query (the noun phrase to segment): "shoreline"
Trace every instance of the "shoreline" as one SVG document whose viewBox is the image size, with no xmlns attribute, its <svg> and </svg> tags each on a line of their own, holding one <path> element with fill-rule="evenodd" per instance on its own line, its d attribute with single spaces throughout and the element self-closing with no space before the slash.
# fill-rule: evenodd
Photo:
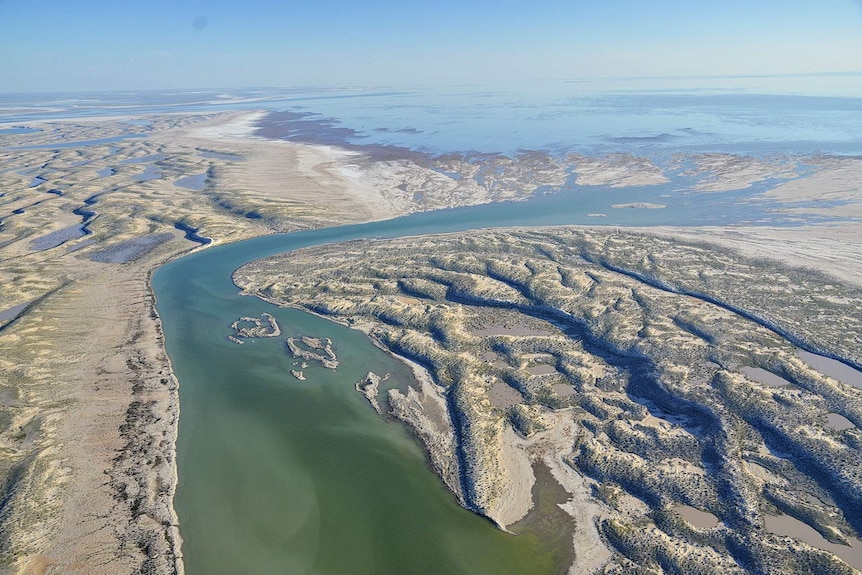
<svg viewBox="0 0 862 575">
<path fill-rule="evenodd" d="M 444 324 L 436 323 L 432 324 L 432 328 L 419 320 L 411 324 L 411 318 L 418 318 L 417 313 L 421 314 L 421 308 L 405 308 L 400 295 L 413 295 L 411 289 L 412 283 L 406 288 L 399 283 L 405 278 L 426 278 L 421 272 L 417 276 L 410 275 L 412 269 L 411 256 L 423 253 L 429 244 L 428 239 L 433 234 L 426 234 L 405 238 L 398 238 L 388 246 L 386 242 L 379 242 L 369 241 L 364 244 L 354 245 L 347 249 L 340 249 L 330 243 L 328 247 L 310 247 L 303 252 L 284 256 L 273 256 L 269 261 L 249 268 L 234 276 L 234 283 L 244 287 L 243 293 L 247 295 L 255 295 L 261 299 L 279 305 L 296 308 L 340 324 L 359 329 L 365 332 L 372 331 L 371 326 L 363 324 L 366 320 L 373 321 L 377 314 L 392 319 L 383 323 L 394 326 L 394 330 L 387 331 L 386 326 L 381 326 L 383 341 L 393 342 L 394 349 L 402 349 L 402 343 L 406 342 L 408 353 L 414 350 L 418 357 L 435 357 L 434 366 L 437 360 L 443 361 L 440 354 L 445 357 L 445 351 L 431 343 L 425 344 L 421 338 L 423 333 L 427 333 L 430 328 L 441 333 L 436 339 L 460 341 L 458 334 L 463 332 L 459 328 L 458 318 L 465 320 L 456 314 L 451 316 L 452 321 L 456 321 L 455 326 L 452 331 L 447 330 Z M 562 474 L 553 473 L 556 480 L 565 486 L 565 479 L 577 480 L 580 475 L 582 484 L 587 483 L 587 490 L 580 491 L 580 497 L 573 497 L 572 501 L 578 506 L 591 504 L 598 507 L 595 494 L 589 492 L 590 485 L 595 486 L 587 477 L 596 477 L 590 474 L 583 475 L 579 472 L 574 473 L 567 466 L 567 455 L 570 451 L 573 437 L 564 433 L 560 435 L 569 440 L 561 441 L 560 449 L 552 449 L 553 453 L 560 457 L 559 466 L 555 466 L 556 461 L 541 457 L 544 463 Z M 584 554 L 598 558 L 604 545 L 603 541 L 594 530 L 594 526 L 585 516 L 594 518 L 603 516 L 600 509 L 594 514 L 584 513 L 582 508 L 572 512 L 574 516 L 584 519 L 584 523 L 578 526 L 581 530 L 576 548 L 580 555 L 580 560 L 584 561 Z M 620 252 L 613 252 L 618 255 L 622 253 L 628 253 L 624 246 L 638 243 L 636 238 L 627 240 L 626 243 L 620 243 L 619 234 L 615 234 L 613 228 L 591 226 L 587 228 L 580 226 L 551 226 L 562 232 L 563 228 L 567 228 L 574 234 L 574 230 L 578 230 L 582 233 L 588 230 L 596 231 L 601 230 L 602 234 L 610 240 Z M 436 245 L 441 246 L 439 254 L 442 259 L 447 252 L 442 247 L 452 245 L 469 251 L 476 248 L 477 243 L 470 241 L 475 238 L 461 238 L 458 233 L 448 234 L 446 239 L 439 240 Z M 632 418 L 644 421 L 644 425 L 655 426 L 667 431 L 672 435 L 679 433 L 673 430 L 676 423 L 669 416 L 664 424 L 654 417 L 650 419 L 650 414 L 643 418 Z M 473 273 L 476 265 L 481 265 L 481 257 L 478 264 L 465 255 L 466 262 L 461 266 L 454 264 L 440 264 L 444 270 L 460 272 L 467 274 Z M 520 252 L 516 250 L 512 252 L 503 249 L 502 256 L 505 261 L 514 264 L 510 275 L 504 275 L 503 271 L 496 272 L 508 279 L 517 274 Z M 322 285 L 327 285 L 334 281 L 344 281 L 347 285 L 344 294 L 337 290 L 330 297 L 325 295 L 318 297 L 314 294 L 324 293 L 318 289 Z M 419 291 L 432 295 L 426 295 L 432 305 L 447 306 L 450 299 L 428 288 Z M 488 245 L 490 250 L 498 248 L 506 235 L 506 228 L 496 228 L 495 234 L 489 234 Z M 471 381 L 476 393 L 468 399 L 478 405 L 482 400 L 482 382 L 475 379 Z M 691 261 L 708 261 L 717 266 L 718 270 L 724 269 L 735 275 L 745 267 L 737 268 L 732 265 L 728 267 L 727 259 L 720 260 L 724 263 L 724 267 L 707 258 L 703 260 L 697 259 Z M 780 273 L 785 275 L 785 279 L 791 280 L 786 284 L 793 286 L 800 277 L 784 266 L 779 266 Z M 356 286 L 364 285 L 366 281 L 376 281 L 380 281 L 379 291 L 367 292 L 363 290 L 356 291 Z M 672 330 L 678 329 L 691 335 L 685 336 L 693 346 L 701 340 L 695 338 L 700 337 L 697 332 L 688 332 L 686 326 L 678 326 L 667 329 Z M 410 347 L 409 336 L 403 336 L 398 326 L 402 326 L 401 319 L 406 323 L 408 331 L 414 326 L 411 333 L 417 334 L 414 339 L 415 347 Z M 458 354 L 465 350 L 475 350 L 475 343 L 468 338 L 460 342 L 467 347 L 448 350 L 453 354 Z M 546 238 L 551 235 L 541 228 L 534 228 L 519 228 L 523 231 L 528 229 L 536 239 Z M 671 467 L 673 471 L 687 477 L 692 473 L 683 465 L 677 465 L 677 461 L 672 461 Z M 691 310 L 705 313 L 704 318 L 711 318 L 708 314 L 714 312 L 701 310 L 700 304 L 687 299 L 684 304 L 691 306 Z M 370 276 L 366 277 L 362 254 L 367 254 L 363 257 L 372 258 L 374 262 Z M 668 248 L 668 241 L 654 237 L 650 242 L 659 249 L 658 254 L 663 253 L 662 246 Z M 763 268 L 760 262 L 743 257 L 743 264 L 750 265 L 753 272 Z M 702 244 L 707 244 L 701 236 L 696 244 L 687 243 L 693 248 L 692 255 L 703 251 Z M 486 440 L 491 449 L 500 457 L 498 449 L 500 447 L 493 437 L 488 438 L 486 434 Z M 319 313 L 307 308 L 306 305 L 325 310 L 331 310 L 340 317 L 335 318 L 325 313 Z M 683 372 L 679 372 L 679 380 L 671 378 L 674 384 L 682 385 L 689 381 Z M 653 302 L 657 302 L 661 299 L 676 297 L 671 295 L 663 295 L 659 290 L 649 296 L 656 298 Z M 792 347 L 784 338 L 772 334 L 777 345 Z M 784 349 L 785 356 L 790 363 L 795 366 L 797 362 L 791 352 Z M 554 270 L 554 262 L 559 264 L 562 256 L 553 257 L 549 255 L 550 260 L 549 269 Z M 577 486 L 569 485 L 565 490 L 574 496 L 578 493 Z M 484 284 L 478 283 L 474 290 L 480 294 L 486 294 Z M 562 278 L 561 285 L 568 287 L 566 276 L 557 268 L 557 272 Z M 543 429 L 556 426 L 546 419 L 541 422 Z M 661 332 L 657 330 L 651 335 L 657 343 L 661 338 Z M 655 234 L 647 228 L 638 231 L 651 233 L 655 236 L 663 235 L 666 239 L 670 234 Z M 623 272 L 621 278 L 622 283 L 628 283 L 631 278 Z M 541 243 L 543 249 L 552 254 L 558 253 L 553 249 Z M 734 259 L 738 256 L 728 256 L 726 250 L 717 250 L 720 255 Z M 505 477 L 497 481 L 496 477 L 490 480 L 496 485 L 506 482 Z M 745 318 L 731 320 L 740 322 L 740 334 L 746 333 L 741 326 Z M 598 450 L 596 457 L 601 458 L 602 454 L 598 447 L 590 445 L 590 449 Z M 628 513 L 629 502 L 622 506 L 622 514 Z M 476 419 L 472 419 L 473 423 L 481 425 L 483 420 L 480 416 Z M 727 368 L 714 364 L 718 370 L 726 369 L 733 372 L 733 366 Z M 824 294 L 832 294 L 836 286 L 830 286 Z M 840 386 L 829 392 L 843 393 Z M 431 268 L 437 269 L 437 263 L 432 262 L 428 264 Z M 263 287 L 267 288 L 264 295 L 257 291 Z M 762 276 L 755 274 L 751 278 L 764 277 L 774 277 L 769 275 Z M 389 352 L 392 356 L 401 359 L 400 354 Z M 501 445 L 505 453 L 509 441 Z M 523 369 L 523 365 L 519 368 L 509 360 L 510 365 L 517 369 Z M 615 389 L 600 388 L 612 394 Z M 566 424 L 565 417 L 561 416 L 559 423 Z M 569 421 L 569 427 L 577 427 L 576 423 Z M 365 307 L 371 301 L 377 302 L 371 307 Z M 457 366 L 457 357 L 449 357 Z M 695 385 L 704 385 L 704 382 L 689 382 Z M 470 305 L 470 296 L 465 295 L 464 298 L 469 301 L 466 305 Z M 535 246 L 531 248 L 525 248 L 525 252 L 531 249 L 541 250 Z M 319 262 L 327 262 L 323 268 L 319 267 Z M 535 437 L 541 438 L 543 431 L 539 431 Z M 598 546 L 591 546 L 588 542 L 598 542 Z M 429 316 L 433 313 L 426 308 L 425 314 Z M 471 354 L 474 359 L 470 360 L 474 362 L 478 359 L 475 354 Z M 300 275 L 305 275 L 305 281 L 298 279 Z M 781 248 L 780 244 L 773 244 L 776 249 Z M 463 253 L 455 249 L 453 255 Z M 692 269 L 695 273 L 699 268 L 695 265 Z M 577 248 L 572 255 L 577 259 Z M 393 260 L 387 260 L 387 254 L 392 256 Z M 517 294 L 508 294 L 517 300 Z M 502 292 L 496 292 L 506 294 L 505 288 L 501 287 Z M 480 295 L 474 295 L 478 300 L 485 301 L 481 299 Z M 653 320 L 655 327 L 660 325 L 657 321 Z M 487 304 L 496 309 L 499 305 Z M 487 470 L 480 470 L 480 474 L 484 475 Z M 598 257 L 593 252 L 588 252 L 593 257 Z M 749 361 L 759 361 L 752 356 Z M 491 472 L 496 472 L 498 468 L 491 468 Z M 781 286 L 786 285 L 779 281 L 777 285 Z M 420 254 L 418 260 L 425 261 Z M 353 284 L 350 278 L 355 278 L 355 284 Z M 477 349 L 487 349 L 486 345 Z M 647 298 L 648 296 L 641 294 L 640 297 Z M 586 429 L 591 429 L 588 425 L 584 424 Z M 544 280 L 535 280 L 540 284 Z M 473 305 L 482 305 L 473 301 Z M 441 315 L 441 321 L 447 321 Z M 635 334 L 636 324 L 632 329 Z M 457 393 L 459 388 L 449 388 L 454 389 Z M 592 413 L 596 418 L 601 416 Z M 581 245 L 576 242 L 572 246 Z M 422 350 L 430 350 L 427 354 Z M 635 258 L 640 256 L 635 252 Z M 527 437 L 533 437 L 531 432 Z M 564 233 L 560 237 L 567 237 Z M 528 241 L 526 245 L 533 245 Z M 776 353 L 770 349 L 769 353 Z M 756 504 L 752 503 L 752 510 Z M 765 286 L 772 285 L 766 282 Z M 772 544 L 766 541 L 767 546 Z M 397 288 L 394 284 L 398 281 Z M 468 408 L 467 413 L 472 413 Z M 435 372 L 439 373 L 435 366 Z M 374 326 L 379 324 L 375 321 Z M 606 499 L 601 500 L 607 503 Z M 600 249 L 597 253 L 602 253 Z M 372 280 L 368 278 L 377 278 Z"/>
<path fill-rule="evenodd" d="M 209 246 L 186 241 L 168 220 L 163 227 L 172 239 L 132 262 L 117 264 L 92 263 L 88 255 L 107 243 L 111 245 L 142 232 L 139 223 L 101 201 L 104 194 L 124 194 L 145 206 L 156 206 L 148 197 L 163 193 L 179 202 L 207 202 L 206 195 L 173 187 L 173 177 L 116 185 L 104 193 L 104 179 L 89 175 L 105 165 L 121 167 L 111 172 L 112 182 L 123 182 L 141 168 L 122 161 L 161 152 L 172 159 L 159 167 L 170 172 L 180 160 L 227 166 L 231 160 L 199 158 L 197 143 L 235 150 L 230 133 L 241 143 L 258 112 L 225 115 L 159 115 L 152 120 L 158 126 L 147 138 L 113 143 L 119 150 L 103 157 L 98 146 L 79 149 L 88 161 L 44 169 L 46 186 L 68 171 L 63 197 L 27 210 L 19 226 L 74 201 L 84 203 L 98 193 L 100 218 L 93 227 L 96 244 L 80 251 L 57 249 L 37 253 L 26 248 L 34 232 L 25 228 L 0 248 L 33 263 L 34 281 L 60 274 L 62 290 L 49 284 L 42 292 L 12 283 L 5 294 L 10 307 L 27 300 L 31 305 L 0 333 L 0 350 L 11 345 L 16 354 L 5 353 L 0 372 L 5 374 L 18 354 L 33 354 L 39 360 L 19 359 L 19 365 L 32 365 L 40 386 L 30 405 L 16 410 L 20 417 L 33 417 L 37 431 L 22 436 L 22 441 L 35 443 L 24 473 L 39 469 L 39 476 L 10 488 L 13 513 L 25 517 L 43 494 L 54 493 L 38 513 L 14 531 L 5 545 L 7 573 L 34 574 L 63 572 L 112 575 L 146 568 L 161 573 L 183 574 L 182 541 L 172 497 L 178 483 L 176 452 L 179 418 L 178 382 L 166 352 L 152 284 L 153 273 L 162 265 L 203 248 L 277 232 L 357 221 L 354 214 L 335 216 L 307 201 L 290 207 L 294 223 L 280 230 L 237 215 L 218 213 L 218 205 L 208 204 L 195 211 L 193 223 L 215 239 Z M 49 165 L 52 159 L 75 156 L 77 148 L 62 148 L 59 156 L 46 147 L 9 152 L 20 165 Z M 255 146 L 311 159 L 312 165 L 325 161 L 320 150 L 263 140 Z M 52 141 L 78 141 L 80 122 L 50 119 L 50 123 L 68 131 L 51 134 Z M 233 201 L 256 194 L 266 198 L 267 188 L 262 183 L 232 194 Z M 209 127 L 208 140 L 176 138 L 177 132 L 192 133 L 202 124 Z M 15 186 L 19 176 L 9 170 L 0 176 Z M 40 189 L 28 188 L 31 203 L 41 200 Z M 178 164 L 186 173 L 202 171 L 193 165 Z M 50 233 L 51 227 L 38 223 L 31 228 Z M 90 119 L 87 136 L 101 124 Z M 167 214 L 174 210 L 170 201 L 159 209 Z M 49 331 L 33 329 L 47 321 L 52 325 Z M 16 234 L 16 227 L 5 227 L 4 235 Z M 152 220 L 144 220 L 143 230 L 152 229 Z M 51 355 L 41 355 L 46 345 L 54 349 Z M 50 381 L 64 382 L 58 389 L 50 387 Z M 226 124 L 228 138 L 218 137 Z M 65 313 L 76 309 L 82 316 Z"/>
<path fill-rule="evenodd" d="M 120 381 L 140 376 L 156 382 L 167 376 L 172 382 L 170 401 L 162 406 L 167 414 L 174 414 L 173 423 L 161 437 L 170 443 L 170 503 L 167 510 L 170 518 L 168 529 L 175 557 L 173 573 L 183 574 L 182 543 L 173 497 L 178 481 L 176 453 L 180 407 L 177 380 L 165 349 L 161 323 L 151 282 L 153 274 L 162 265 L 199 250 L 272 233 L 329 227 L 350 223 L 368 222 L 395 218 L 417 210 L 416 205 L 386 196 L 374 189 L 379 182 L 392 180 L 403 167 L 386 167 L 381 174 L 362 162 L 360 153 L 331 146 L 269 140 L 254 135 L 254 123 L 266 113 L 241 111 L 218 114 L 158 114 L 156 118 L 188 119 L 192 115 L 197 122 L 204 116 L 205 127 L 187 124 L 150 134 L 141 142 L 128 142 L 128 149 L 137 149 L 137 145 L 166 146 L 194 155 L 199 142 L 216 142 L 234 150 L 259 155 L 253 164 L 237 167 L 226 161 L 219 169 L 223 175 L 218 183 L 237 186 L 246 185 L 254 189 L 241 197 L 253 208 L 259 204 L 275 210 L 275 204 L 295 201 L 291 193 L 272 192 L 273 182 L 287 188 L 284 177 L 305 187 L 297 191 L 305 212 L 286 212 L 284 229 L 269 228 L 241 220 L 241 216 L 216 222 L 221 228 L 209 233 L 214 240 L 210 245 L 186 244 L 177 236 L 155 254 L 162 259 L 152 262 L 148 256 L 133 264 L 124 264 L 119 268 L 91 266 L 93 270 L 74 285 L 74 290 L 104 288 L 100 282 L 113 275 L 111 269 L 121 269 L 124 281 L 135 282 L 143 272 L 146 276 L 143 291 L 150 300 L 132 316 L 124 318 L 119 312 L 128 310 L 129 305 L 140 305 L 139 292 L 129 288 L 127 292 L 112 294 L 118 317 L 127 320 L 125 325 L 114 317 L 113 334 L 120 334 L 136 322 L 153 330 L 153 349 L 164 357 L 153 360 L 166 362 L 166 371 L 154 362 L 150 372 L 136 373 L 127 364 L 124 368 L 116 359 L 122 354 L 149 353 L 147 346 L 132 337 L 128 346 L 117 349 L 95 347 L 95 353 L 88 345 L 80 349 L 80 354 L 90 354 L 92 378 L 97 379 L 104 364 L 110 369 L 109 373 Z M 803 227 L 774 228 L 754 226 L 746 227 L 624 227 L 630 230 L 721 244 L 752 255 L 763 255 L 787 262 L 821 266 L 829 274 L 840 274 L 839 278 L 862 286 L 862 243 L 854 243 L 850 249 L 846 238 L 854 238 L 854 224 L 835 226 L 822 224 Z M 87 388 L 86 374 L 68 393 L 81 403 L 69 410 L 72 415 L 90 408 L 89 416 L 98 418 L 105 430 L 110 430 L 113 421 L 125 422 L 135 396 L 130 392 L 128 402 L 119 413 L 117 409 L 100 411 L 105 405 L 91 407 L 84 398 L 116 403 L 115 408 L 123 401 L 113 391 Z M 74 556 L 71 547 L 81 556 L 86 556 L 87 539 L 78 532 L 74 519 L 67 517 L 64 521 L 64 540 L 59 544 L 53 540 L 45 550 L 56 550 L 56 555 Z M 48 555 L 38 553 L 20 557 L 16 564 L 20 573 L 50 573 L 65 560 L 55 561 Z M 244 178 L 255 169 L 283 156 L 286 151 L 292 159 L 286 171 L 270 172 L 250 182 Z M 424 368 L 393 352 L 369 336 L 375 345 L 410 366 L 416 376 L 416 368 L 423 371 L 433 389 L 439 391 L 430 374 Z M 19 316 L 27 328 L 34 322 L 43 321 L 43 307 L 40 303 Z M 563 462 L 545 462 L 559 483 L 568 476 Z M 67 432 L 60 445 L 81 451 L 78 432 Z M 153 435 L 164 432 L 169 418 L 162 418 L 162 427 L 147 430 L 146 421 L 138 422 L 140 427 L 130 429 Z M 66 426 L 88 428 L 86 417 L 75 422 L 68 413 Z M 298 309 L 364 332 L 361 327 L 339 322 L 331 317 L 297 307 Z M 107 439 L 91 438 L 108 453 L 116 455 Z M 101 313 L 100 302 L 93 294 L 84 294 L 92 308 Z M 95 318 L 90 318 L 88 326 L 95 330 L 105 327 Z M 28 567 L 27 563 L 42 561 L 42 557 L 48 558 L 44 568 Z M 71 123 L 91 122 L 96 126 L 101 119 L 70 119 Z M 60 312 L 53 309 L 55 294 L 46 302 L 54 315 L 61 317 Z M 823 252 L 839 255 L 827 261 L 818 255 Z M 71 472 L 67 478 L 70 486 L 80 477 Z M 85 454 L 75 461 L 77 465 L 95 455 Z M 614 226 L 575 226 L 581 228 L 609 229 Z M 573 494 L 580 488 L 572 483 L 566 490 Z M 118 520 L 121 515 L 114 509 L 110 520 Z M 64 120 L 49 119 L 44 122 L 59 124 Z M 225 197 L 233 197 L 234 189 L 227 189 Z M 62 298 L 70 297 L 64 288 L 59 294 Z M 100 182 L 94 181 L 81 185 L 100 186 Z M 789 240 L 794 247 L 790 254 L 786 248 Z M 69 499 L 83 500 L 83 492 Z M 27 152 L 38 158 L 39 149 Z M 351 206 L 361 205 L 363 209 L 351 211 Z M 347 207 L 339 206 L 340 202 L 351 202 Z M 68 367 L 57 366 L 59 374 Z M 116 116 L 103 119 L 114 123 Z M 131 461 L 128 467 L 134 470 L 136 464 Z M 80 329 L 80 322 L 72 322 L 74 326 Z M 523 508 L 523 497 L 517 505 Z M 86 502 L 79 502 L 83 510 Z M 530 484 L 526 490 L 529 499 Z"/>
<path fill-rule="evenodd" d="M 176 415 L 175 423 L 171 426 L 169 440 L 171 444 L 171 479 L 169 501 L 169 510 L 171 518 L 171 525 L 169 529 L 175 559 L 174 568 L 176 575 L 185 575 L 182 551 L 182 536 L 180 532 L 180 521 L 174 503 L 175 494 L 179 484 L 177 453 L 177 444 L 179 433 L 179 422 L 182 407 L 179 398 L 179 381 L 174 371 L 171 358 L 167 352 L 163 338 L 161 350 L 164 355 L 168 370 L 167 376 L 173 381 L 175 391 L 172 395 L 173 405 Z M 148 272 L 147 283 L 147 291 L 151 299 L 150 304 L 154 322 L 158 325 L 159 333 L 163 336 L 162 324 L 157 305 L 157 299 L 152 286 L 152 276 L 158 268 L 172 261 L 174 261 L 180 257 L 168 260 L 153 268 Z M 192 252 L 196 252 L 200 249 L 205 249 L 209 244 L 192 250 Z"/>
</svg>

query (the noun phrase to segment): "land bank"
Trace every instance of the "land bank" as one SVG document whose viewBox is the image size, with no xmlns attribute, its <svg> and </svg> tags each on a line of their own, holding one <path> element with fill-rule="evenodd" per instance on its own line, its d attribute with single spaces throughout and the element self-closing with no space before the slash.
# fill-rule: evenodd
<svg viewBox="0 0 862 575">
<path fill-rule="evenodd" d="M 8 572 L 179 572 L 182 567 L 171 500 L 175 486 L 174 446 L 178 410 L 176 388 L 146 281 L 152 269 L 193 249 L 271 233 L 388 218 L 413 211 L 531 196 L 539 187 L 558 185 L 565 170 L 546 157 L 531 155 L 519 159 L 491 158 L 492 171 L 470 159 L 450 160 L 461 173 L 503 173 L 498 179 L 441 176 L 438 170 L 399 159 L 372 160 L 353 150 L 259 139 L 250 134 L 261 115 L 232 114 L 225 118 L 166 116 L 152 120 L 145 137 L 130 137 L 129 125 L 110 119 L 39 124 L 42 132 L 18 135 L 4 144 L 2 249 L 4 290 L 0 311 L 4 318 L 0 334 L 7 399 L 2 407 L 9 423 L 2 435 L 7 449 L 4 459 L 3 556 Z M 800 263 L 826 269 L 848 281 L 859 281 L 860 248 L 853 219 L 859 210 L 858 161 L 852 158 L 821 158 L 817 181 L 804 190 L 804 178 L 774 189 L 785 210 L 811 210 L 810 202 L 821 198 L 820 214 L 838 220 L 794 234 L 785 229 L 740 226 L 722 232 L 724 238 L 753 253 L 787 258 L 787 242 Z M 629 171 L 638 186 L 657 176 L 651 164 L 639 176 L 629 157 L 599 159 L 591 177 Z M 708 173 L 732 173 L 737 159 L 713 159 Z M 202 175 L 205 185 L 184 187 L 181 179 Z M 187 239 L 189 228 L 212 243 Z M 746 178 L 752 179 L 752 166 L 744 162 Z"/>
</svg>

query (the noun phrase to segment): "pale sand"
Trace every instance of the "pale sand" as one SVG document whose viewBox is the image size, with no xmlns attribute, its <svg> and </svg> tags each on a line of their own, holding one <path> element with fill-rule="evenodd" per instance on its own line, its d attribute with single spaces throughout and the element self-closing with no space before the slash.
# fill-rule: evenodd
<svg viewBox="0 0 862 575">
<path fill-rule="evenodd" d="M 40 446 L 47 469 L 33 468 L 31 481 L 17 496 L 27 499 L 16 504 L 22 509 L 31 504 L 54 510 L 37 525 L 16 535 L 22 547 L 40 549 L 37 554 L 18 558 L 20 573 L 79 573 L 98 574 L 129 573 L 138 569 L 143 559 L 140 546 L 148 540 L 159 572 L 182 573 L 177 522 L 171 503 L 176 482 L 174 450 L 178 412 L 177 387 L 164 351 L 161 330 L 147 283 L 149 269 L 185 251 L 188 246 L 178 240 L 139 261 L 140 265 L 116 266 L 76 261 L 78 278 L 35 306 L 1 338 L 35 354 L 30 366 L 34 379 L 49 386 L 32 400 L 46 416 Z M 126 498 L 117 499 L 117 493 L 126 493 Z M 132 406 L 147 406 L 140 411 Z"/>
<path fill-rule="evenodd" d="M 532 490 L 535 483 L 535 476 L 532 469 L 532 463 L 523 441 L 510 426 L 506 426 L 503 433 L 502 450 L 501 454 L 509 479 L 507 486 L 509 489 L 506 497 L 501 497 L 501 503 L 495 511 L 494 518 L 503 529 L 526 516 L 533 505 L 532 496 Z"/>
<path fill-rule="evenodd" d="M 188 150 L 200 149 L 231 153 L 242 157 L 241 161 L 229 162 L 215 170 L 216 183 L 226 185 L 226 192 L 239 185 L 244 192 L 271 200 L 312 205 L 325 208 L 329 221 L 320 223 L 325 225 L 386 219 L 409 213 L 404 207 L 394 204 L 366 180 L 363 160 L 360 154 L 329 146 L 300 144 L 286 141 L 265 139 L 253 136 L 257 123 L 267 114 L 263 112 L 244 112 L 217 117 L 204 125 L 194 125 L 166 131 L 152 136 L 152 140 Z"/>
<path fill-rule="evenodd" d="M 582 156 L 573 154 L 567 157 L 567 161 L 574 164 L 574 171 L 577 175 L 576 183 L 585 186 L 595 186 L 602 185 L 617 188 L 632 186 L 644 186 L 661 184 L 669 181 L 660 168 L 645 158 L 637 157 L 630 154 L 612 154 L 601 158 Z"/>
<path fill-rule="evenodd" d="M 88 334 L 77 341 L 85 346 L 80 351 L 72 341 L 64 343 L 63 353 L 81 357 L 76 370 L 78 376 L 75 407 L 65 420 L 60 436 L 77 438 L 68 444 L 76 487 L 70 490 L 61 530 L 45 554 L 57 558 L 52 568 L 74 571 L 83 557 L 89 573 L 117 573 L 136 566 L 134 560 L 125 565 L 112 549 L 118 539 L 134 544 L 158 523 L 166 523 L 165 543 L 173 547 L 172 568 L 182 574 L 178 523 L 172 504 L 172 496 L 176 483 L 176 466 L 174 447 L 179 406 L 177 388 L 163 344 L 160 322 L 154 315 L 154 302 L 147 286 L 147 266 L 108 271 L 98 275 L 88 288 L 69 294 L 71 301 L 56 300 L 61 309 L 51 318 L 58 329 Z M 141 515 L 129 525 L 105 524 L 101 517 L 110 516 L 117 505 L 132 505 L 135 499 L 142 500 Z M 104 458 L 105 451 L 119 454 L 105 477 Z M 130 499 L 126 503 L 114 500 L 118 484 Z M 135 401 L 149 406 L 147 411 L 133 414 L 131 406 Z M 138 428 L 124 436 L 116 433 L 125 423 Z M 170 486 L 170 498 L 159 494 L 166 486 Z M 99 540 L 104 543 L 94 553 L 94 543 Z M 77 309 L 79 314 L 66 314 L 67 309 Z"/>
<path fill-rule="evenodd" d="M 862 224 L 854 222 L 780 228 L 743 226 L 735 227 L 677 228 L 664 226 L 638 229 L 645 233 L 677 238 L 689 241 L 713 243 L 733 249 L 749 257 L 773 259 L 794 267 L 801 267 L 822 271 L 848 284 L 862 285 Z"/>
</svg>

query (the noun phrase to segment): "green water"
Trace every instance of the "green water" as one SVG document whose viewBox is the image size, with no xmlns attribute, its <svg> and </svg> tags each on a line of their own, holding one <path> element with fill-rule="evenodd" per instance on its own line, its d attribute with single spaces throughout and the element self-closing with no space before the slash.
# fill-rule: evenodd
<svg viewBox="0 0 862 575">
<path fill-rule="evenodd" d="M 181 414 L 178 453 L 179 487 L 175 502 L 180 521 L 186 571 L 189 575 L 250 573 L 263 574 L 538 574 L 555 572 L 553 552 L 530 533 L 513 536 L 500 531 L 483 519 L 461 508 L 426 464 L 425 455 L 401 425 L 381 419 L 352 385 L 371 370 L 405 382 L 413 379 L 408 368 L 373 346 L 363 334 L 298 311 L 277 308 L 254 298 L 237 296 L 228 274 L 244 261 L 307 243 L 356 236 L 357 229 L 347 228 L 333 231 L 269 237 L 204 251 L 164 266 L 154 276 L 153 283 L 165 329 L 167 348 L 180 383 Z M 341 363 L 336 372 L 315 366 L 305 369 L 306 382 L 291 377 L 292 359 L 285 352 L 284 337 L 299 334 L 331 337 Z M 283 329 L 283 337 L 254 339 L 241 346 L 227 340 L 230 322 L 244 315 L 256 316 L 265 311 L 274 314 Z"/>
</svg>

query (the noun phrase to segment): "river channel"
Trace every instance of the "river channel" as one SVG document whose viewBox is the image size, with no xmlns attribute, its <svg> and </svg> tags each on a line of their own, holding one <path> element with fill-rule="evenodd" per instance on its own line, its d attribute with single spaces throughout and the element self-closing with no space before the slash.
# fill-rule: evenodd
<svg viewBox="0 0 862 575">
<path fill-rule="evenodd" d="M 202 250 L 165 265 L 154 274 L 152 282 L 165 332 L 167 349 L 180 384 L 181 411 L 177 449 L 179 484 L 175 502 L 180 522 L 186 571 L 190 575 L 227 573 L 332 574 L 536 574 L 560 572 L 554 551 L 529 532 L 516 536 L 501 532 L 487 521 L 461 508 L 427 465 L 423 452 L 401 425 L 381 419 L 353 387 L 370 370 L 405 382 L 413 379 L 408 367 L 373 346 L 364 334 L 296 310 L 278 308 L 255 298 L 239 295 L 230 273 L 249 261 L 303 247 L 363 238 L 391 237 L 499 226 L 598 223 L 586 214 L 638 192 L 594 189 L 576 195 L 553 194 L 528 201 L 422 213 L 385 221 L 263 237 Z M 672 202 L 663 210 L 610 210 L 601 223 L 618 225 L 727 223 L 753 217 L 751 206 L 737 212 L 735 194 L 715 194 L 694 204 Z M 299 335 L 331 337 L 341 363 L 336 371 L 311 366 L 305 370 L 306 382 L 291 377 L 292 359 L 285 351 L 284 338 Z M 282 337 L 253 339 L 240 346 L 228 340 L 231 322 L 242 316 L 259 316 L 263 311 L 275 315 L 283 331 Z"/>
</svg>

